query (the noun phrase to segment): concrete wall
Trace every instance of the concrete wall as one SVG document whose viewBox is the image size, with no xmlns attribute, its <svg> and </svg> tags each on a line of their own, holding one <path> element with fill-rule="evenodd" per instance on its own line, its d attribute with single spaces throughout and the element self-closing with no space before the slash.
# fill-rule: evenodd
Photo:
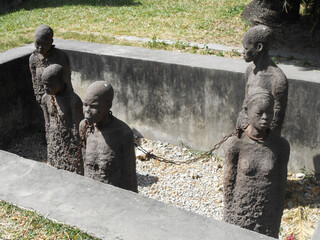
<svg viewBox="0 0 320 240">
<path fill-rule="evenodd" d="M 218 57 L 189 54 L 129 47 L 110 46 L 101 44 L 83 43 L 72 41 L 58 41 L 60 47 L 66 50 L 70 58 L 72 66 L 74 86 L 82 97 L 86 87 L 93 81 L 102 80 L 108 80 L 115 88 L 115 98 L 113 108 L 115 115 L 122 119 L 145 136 L 151 138 L 178 144 L 182 142 L 194 148 L 208 150 L 226 135 L 234 130 L 235 122 L 243 101 L 245 84 L 244 74 L 247 64 L 241 59 L 237 60 Z M 298 171 L 304 166 L 309 170 L 315 170 L 320 174 L 320 72 L 289 66 L 280 66 L 289 79 L 289 96 L 287 113 L 283 130 L 283 136 L 290 142 L 291 150 L 289 169 L 293 171 Z M 220 149 L 219 154 L 224 154 Z"/>
<path fill-rule="evenodd" d="M 139 48 L 107 45 L 63 40 L 55 40 L 56 46 L 66 51 L 70 58 L 73 83 L 76 92 L 82 97 L 86 88 L 91 82 L 99 80 L 107 80 L 115 87 L 115 98 L 112 110 L 116 116 L 123 120 L 138 131 L 144 136 L 156 140 L 167 141 L 175 144 L 184 143 L 194 148 L 208 150 L 227 134 L 234 131 L 235 122 L 243 101 L 245 82 L 243 74 L 247 66 L 245 61 L 211 56 L 205 56 Z M 304 166 L 309 170 L 316 169 L 320 173 L 320 73 L 290 66 L 280 66 L 289 79 L 289 102 L 283 132 L 283 136 L 290 142 L 291 150 L 289 169 L 293 171 L 297 171 Z M 30 45 L 24 48 L 30 51 L 34 48 Z M 220 150 L 218 154 L 224 154 Z"/>
<path fill-rule="evenodd" d="M 31 51 L 25 51 L 23 50 L 19 53 L 16 49 L 15 51 L 10 51 L 0 54 L 0 131 L 0 148 L 5 149 L 13 140 L 21 138 L 26 134 L 39 130 L 43 126 L 43 116 L 40 108 L 36 102 L 33 92 L 31 76 L 28 61 L 29 55 L 25 55 Z"/>
</svg>

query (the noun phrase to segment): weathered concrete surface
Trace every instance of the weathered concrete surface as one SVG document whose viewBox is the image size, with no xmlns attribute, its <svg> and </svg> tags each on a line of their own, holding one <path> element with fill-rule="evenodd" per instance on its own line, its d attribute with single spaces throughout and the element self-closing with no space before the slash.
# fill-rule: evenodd
<svg viewBox="0 0 320 240">
<path fill-rule="evenodd" d="M 62 170 L 58 170 L 48 165 L 25 159 L 10 153 L 0 151 L 0 199 L 26 208 L 35 210 L 52 219 L 78 227 L 100 238 L 107 239 L 121 239 L 125 240 L 156 239 L 184 240 L 191 239 L 213 239 L 226 240 L 233 239 L 236 235 L 239 239 L 254 240 L 260 239 L 262 240 L 273 239 L 245 229 L 179 209 L 168 205 L 110 185 L 104 184 L 82 176 Z"/>
<path fill-rule="evenodd" d="M 22 138 L 25 133 L 29 131 L 33 132 L 42 127 L 44 127 L 43 116 L 42 112 L 35 99 L 33 91 L 30 71 L 28 65 L 28 59 L 27 54 L 30 55 L 31 47 L 22 48 L 11 50 L 0 54 L 0 131 L 0 148 L 2 149 L 8 146 L 12 140 Z"/>
<path fill-rule="evenodd" d="M 244 98 L 245 81 L 243 74 L 247 66 L 244 60 L 226 58 L 211 56 L 205 56 L 139 48 L 59 40 L 56 44 L 67 52 L 69 56 L 73 73 L 73 84 L 80 97 L 91 81 L 104 80 L 108 81 L 115 87 L 115 104 L 112 110 L 115 115 L 147 137 L 177 144 L 183 142 L 192 147 L 206 150 L 210 148 L 227 134 L 234 131 L 234 126 Z M 314 170 L 320 151 L 320 121 L 314 121 L 320 118 L 320 72 L 292 66 L 279 65 L 288 78 L 289 84 L 288 104 L 282 134 L 289 142 L 291 146 L 291 153 L 288 170 L 297 171 L 304 166 L 310 170 Z"/>
<path fill-rule="evenodd" d="M 313 235 L 311 240 L 319 240 L 320 238 L 320 220 L 319 220 Z"/>
<path fill-rule="evenodd" d="M 234 131 L 235 123 L 243 101 L 245 84 L 244 73 L 247 66 L 244 60 L 199 55 L 121 46 L 115 46 L 75 41 L 55 39 L 54 44 L 68 53 L 71 64 L 73 85 L 78 95 L 83 96 L 86 88 L 92 81 L 103 80 L 109 81 L 115 89 L 114 105 L 112 109 L 114 115 L 127 123 L 146 137 L 176 144 L 183 142 L 192 147 L 207 150 L 219 141 L 227 134 Z M 305 165 L 308 170 L 320 169 L 320 120 L 320 89 L 320 72 L 292 66 L 279 65 L 286 75 L 289 82 L 289 88 L 288 105 L 284 122 L 282 134 L 289 142 L 291 146 L 291 153 L 288 170 L 297 171 Z M 21 48 L 15 49 L 0 54 L 0 61 L 6 56 L 10 58 L 14 55 L 22 56 L 27 51 L 31 52 L 34 48 L 31 44 Z M 20 51 L 24 52 L 19 55 Z"/>
</svg>

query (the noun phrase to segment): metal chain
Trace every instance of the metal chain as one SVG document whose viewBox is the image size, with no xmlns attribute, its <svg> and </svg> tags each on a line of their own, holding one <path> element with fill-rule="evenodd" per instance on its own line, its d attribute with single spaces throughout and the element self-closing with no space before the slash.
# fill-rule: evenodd
<svg viewBox="0 0 320 240">
<path fill-rule="evenodd" d="M 61 144 L 63 148 L 67 155 L 67 160 L 77 169 L 78 169 L 78 165 L 81 161 L 81 149 L 79 146 L 81 146 L 80 143 L 77 150 L 77 153 L 76 160 L 73 161 L 71 156 L 70 155 L 67 147 L 66 146 L 62 136 L 62 132 L 60 122 L 58 118 L 59 117 L 57 108 L 56 103 L 55 96 L 51 95 L 52 112 L 54 116 L 56 122 L 58 133 L 57 135 L 59 136 Z M 81 140 L 80 141 L 81 143 Z"/>
<path fill-rule="evenodd" d="M 157 160 L 160 162 L 168 163 L 177 165 L 184 164 L 189 164 L 197 161 L 201 159 L 205 156 L 209 156 L 212 155 L 212 152 L 220 148 L 221 145 L 231 137 L 236 135 L 238 134 L 238 130 L 237 132 L 231 133 L 225 136 L 221 141 L 214 145 L 214 147 L 210 150 L 205 152 L 199 156 L 195 158 L 189 159 L 182 161 L 177 161 L 169 159 L 163 158 L 165 157 L 158 156 L 150 152 L 149 152 L 140 145 L 136 144 L 135 143 L 136 148 L 143 152 L 146 156 L 147 159 L 151 159 L 152 158 Z"/>
</svg>

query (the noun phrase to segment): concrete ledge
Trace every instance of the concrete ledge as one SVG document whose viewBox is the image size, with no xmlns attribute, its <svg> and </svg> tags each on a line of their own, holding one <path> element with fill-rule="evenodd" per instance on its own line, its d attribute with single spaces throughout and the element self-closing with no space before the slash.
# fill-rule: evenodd
<svg viewBox="0 0 320 240">
<path fill-rule="evenodd" d="M 273 239 L 239 227 L 191 213 L 139 195 L 133 192 L 127 191 L 105 184 L 62 170 L 58 170 L 45 164 L 25 159 L 13 154 L 0 150 L 0 199 L 28 209 L 32 209 L 52 219 L 75 226 L 102 239 L 121 239 L 125 240 L 146 239 L 161 240 L 165 239 L 176 240 L 212 239 L 227 240 L 233 239 L 236 235 L 238 239 L 254 240 L 260 239 L 262 240 Z"/>
<path fill-rule="evenodd" d="M 319 220 L 314 232 L 314 233 L 311 240 L 319 240 L 320 238 L 320 220 Z"/>
</svg>

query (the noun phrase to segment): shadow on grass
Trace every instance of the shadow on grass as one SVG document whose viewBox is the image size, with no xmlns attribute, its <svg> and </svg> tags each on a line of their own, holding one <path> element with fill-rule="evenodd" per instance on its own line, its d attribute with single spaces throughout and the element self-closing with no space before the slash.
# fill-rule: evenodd
<svg viewBox="0 0 320 240">
<path fill-rule="evenodd" d="M 14 9 L 4 12 L 0 13 L 0 15 L 9 13 L 10 12 L 18 11 L 21 9 L 29 10 L 43 8 L 51 7 L 72 6 L 78 5 L 89 6 L 107 6 L 112 7 L 131 6 L 142 5 L 142 3 L 137 0 L 53 0 L 24 0 L 24 2 L 18 7 Z"/>
</svg>

